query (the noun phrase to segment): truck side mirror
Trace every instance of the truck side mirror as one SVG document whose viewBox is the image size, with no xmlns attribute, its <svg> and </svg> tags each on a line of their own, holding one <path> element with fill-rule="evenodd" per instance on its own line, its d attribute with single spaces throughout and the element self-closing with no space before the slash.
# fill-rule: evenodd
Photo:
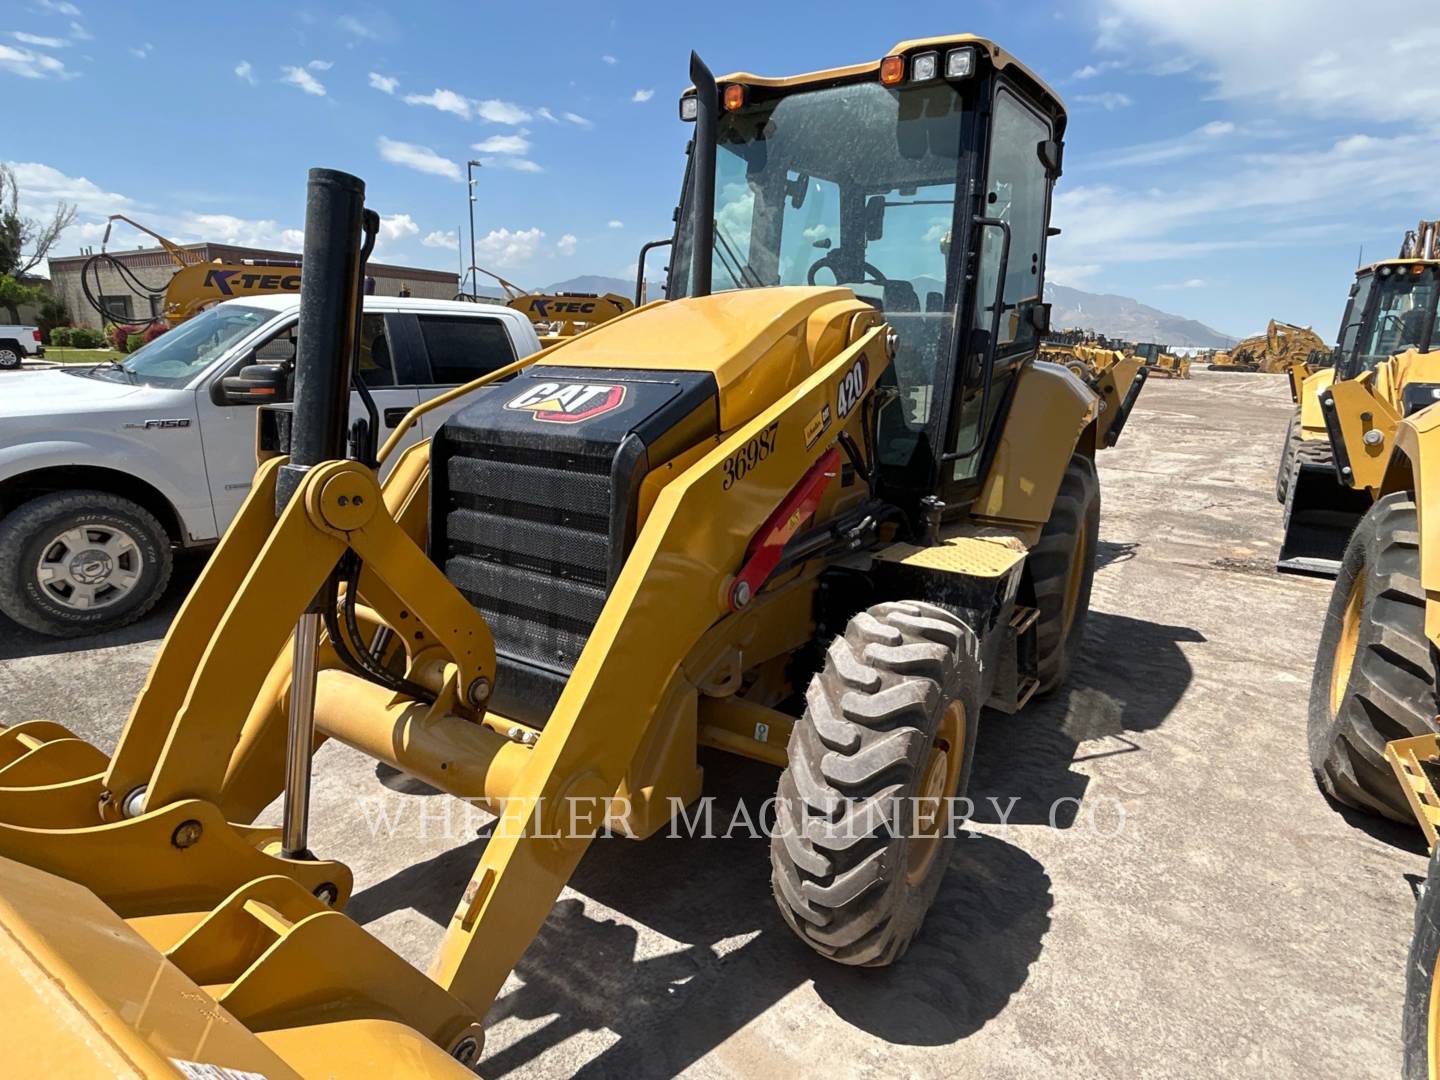
<svg viewBox="0 0 1440 1080">
<path fill-rule="evenodd" d="M 277 364 L 252 364 L 241 368 L 238 374 L 221 378 L 221 392 L 225 404 L 240 405 L 264 403 L 271 404 L 286 400 L 288 387 L 288 374 L 285 366 Z"/>
</svg>

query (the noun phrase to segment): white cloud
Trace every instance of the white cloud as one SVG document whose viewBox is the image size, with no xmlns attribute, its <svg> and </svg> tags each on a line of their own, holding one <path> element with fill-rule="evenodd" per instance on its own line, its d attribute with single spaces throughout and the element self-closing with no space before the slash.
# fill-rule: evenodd
<svg viewBox="0 0 1440 1080">
<path fill-rule="evenodd" d="M 472 149 L 483 153 L 524 155 L 530 150 L 530 141 L 525 137 L 527 133 L 522 129 L 519 133 L 513 134 L 492 136 L 472 145 Z"/>
<path fill-rule="evenodd" d="M 527 229 L 514 231 L 503 228 L 491 231 L 476 241 L 476 253 L 491 264 L 504 267 L 526 262 L 536 254 L 545 234 L 538 226 Z"/>
<path fill-rule="evenodd" d="M 593 122 L 586 118 L 573 112 L 566 111 L 561 113 L 561 117 L 565 120 L 578 126 L 589 128 L 593 127 Z"/>
<path fill-rule="evenodd" d="M 174 228 L 166 228 L 177 240 L 183 242 L 207 241 L 241 246 L 299 251 L 303 246 L 303 230 L 285 227 L 270 219 L 249 219 L 223 214 L 207 214 L 185 213 Z"/>
<path fill-rule="evenodd" d="M 81 23 L 72 20 L 69 25 L 71 39 L 74 41 L 85 41 L 92 40 L 93 36 Z"/>
<path fill-rule="evenodd" d="M 1407 7 L 1403 29 L 1348 0 L 1311 0 L 1257 4 L 1252 0 L 1213 0 L 1199 5 L 1191 0 L 1102 0 L 1107 34 L 1117 47 L 1145 47 L 1149 53 L 1174 52 L 1173 64 L 1188 60 L 1221 100 L 1247 99 L 1328 119 L 1340 116 L 1389 122 L 1405 119 L 1431 123 L 1440 107 L 1440 65 L 1404 61 L 1415 49 L 1432 56 L 1440 46 L 1440 5 L 1424 4 Z M 1393 63 L 1395 74 L 1379 92 L 1375 75 Z"/>
<path fill-rule="evenodd" d="M 617 58 L 609 54 L 603 54 L 601 57 L 602 62 L 608 65 L 614 65 L 618 63 Z"/>
<path fill-rule="evenodd" d="M 81 11 L 76 5 L 65 0 L 39 0 L 39 7 L 46 11 L 75 18 L 83 17 Z"/>
<path fill-rule="evenodd" d="M 552 123 L 559 123 L 558 119 L 551 110 L 545 107 L 542 107 L 536 110 L 536 115 Z"/>
<path fill-rule="evenodd" d="M 24 78 L 39 79 L 52 77 L 61 78 L 71 77 L 63 62 L 47 54 L 0 44 L 0 69 Z"/>
<path fill-rule="evenodd" d="M 403 100 L 408 104 L 429 106 L 443 112 L 449 113 L 468 120 L 471 115 L 470 100 L 451 90 L 438 88 L 432 93 L 427 95 L 415 94 L 406 95 Z"/>
<path fill-rule="evenodd" d="M 578 241 L 577 237 L 572 234 L 566 233 L 557 241 L 556 248 L 559 253 L 564 256 L 572 256 L 575 252 Z"/>
<path fill-rule="evenodd" d="M 139 46 L 129 48 L 129 53 L 139 59 L 147 59 L 154 49 L 153 43 L 146 42 Z"/>
<path fill-rule="evenodd" d="M 497 99 L 487 99 L 474 102 L 475 111 L 480 118 L 492 122 L 509 125 L 518 125 L 531 119 L 531 114 L 523 108 L 513 103 Z"/>
<path fill-rule="evenodd" d="M 18 31 L 11 34 L 12 38 L 24 44 L 47 49 L 56 49 L 65 47 L 69 44 L 65 39 L 38 35 Z"/>
<path fill-rule="evenodd" d="M 398 214 L 387 217 L 382 216 L 380 220 L 379 240 L 393 242 L 399 241 L 419 233 L 419 227 L 414 221 L 409 214 Z"/>
<path fill-rule="evenodd" d="M 450 231 L 434 230 L 421 239 L 422 245 L 427 247 L 451 249 L 457 247 L 458 239 L 456 232 Z"/>
<path fill-rule="evenodd" d="M 457 163 L 440 155 L 428 147 L 394 140 L 381 136 L 377 140 L 377 148 L 383 160 L 424 173 L 441 176 L 459 182 L 462 178 L 462 170 Z"/>
<path fill-rule="evenodd" d="M 333 61 L 316 59 L 308 62 L 306 66 L 311 70 L 324 72 L 330 70 L 333 66 Z"/>
<path fill-rule="evenodd" d="M 624 227 L 623 221 L 616 219 L 612 219 L 607 222 L 608 229 L 620 229 Z"/>
<path fill-rule="evenodd" d="M 1201 278 L 1192 278 L 1182 282 L 1182 287 L 1189 289 L 1206 287 L 1207 283 L 1206 280 Z"/>
<path fill-rule="evenodd" d="M 390 95 L 394 94 L 398 86 L 398 79 L 382 75 L 371 71 L 368 75 L 369 86 Z"/>
<path fill-rule="evenodd" d="M 520 157 L 505 156 L 503 157 L 483 157 L 479 159 L 483 167 L 504 169 L 529 173 L 538 173 L 544 171 L 542 166 L 532 160 Z"/>
<path fill-rule="evenodd" d="M 236 76 L 252 85 L 256 85 L 257 80 L 253 72 L 253 68 L 249 61 L 242 61 L 233 69 Z"/>
<path fill-rule="evenodd" d="M 1117 60 L 1103 60 L 1096 63 L 1083 66 L 1072 73 L 1072 78 L 1078 80 L 1085 80 L 1096 77 L 1108 71 L 1124 67 L 1124 62 Z"/>
<path fill-rule="evenodd" d="M 1127 95 L 1121 92 L 1108 91 L 1100 93 L 1075 95 L 1075 100 L 1081 102 L 1098 106 L 1108 111 L 1131 106 L 1134 101 Z"/>
<path fill-rule="evenodd" d="M 1366 219 L 1387 213 L 1408 219 L 1416 202 L 1431 198 L 1435 173 L 1440 172 L 1440 142 L 1424 133 L 1387 136 L 1353 135 L 1331 140 L 1321 147 L 1233 154 L 1226 159 L 1224 168 L 1186 171 L 1171 187 L 1156 185 L 1151 177 L 1138 178 L 1137 187 L 1120 186 L 1112 177 L 1126 177 L 1125 171 L 1110 171 L 1105 183 L 1057 189 L 1054 221 L 1063 231 L 1051 250 L 1062 265 L 1071 253 L 1105 252 L 1107 260 L 1120 263 L 1150 262 L 1261 248 L 1293 248 L 1301 236 L 1329 237 L 1335 224 L 1347 224 L 1349 234 L 1367 227 L 1355 221 L 1355 192 L 1364 190 Z"/>
<path fill-rule="evenodd" d="M 284 73 L 279 81 L 297 87 L 307 94 L 317 96 L 326 96 L 326 88 L 310 72 L 303 68 L 291 66 L 287 66 L 282 69 Z"/>
<path fill-rule="evenodd" d="M 57 201 L 73 202 L 81 214 L 104 216 L 132 209 L 135 205 L 133 200 L 121 194 L 105 191 L 86 177 L 72 177 L 48 165 L 32 162 L 10 162 L 20 192 L 22 213 L 34 216 L 49 214 Z"/>
<path fill-rule="evenodd" d="M 337 20 L 337 26 L 356 37 L 367 39 L 378 39 L 379 35 L 374 28 L 352 15 L 344 15 Z"/>
<path fill-rule="evenodd" d="M 1212 121 L 1183 135 L 1100 152 L 1086 156 L 1076 167 L 1079 171 L 1160 165 L 1203 155 L 1216 154 L 1226 143 L 1225 137 L 1237 133 L 1236 125 L 1228 121 Z"/>
<path fill-rule="evenodd" d="M 642 103 L 647 102 L 653 98 L 655 92 L 654 89 L 637 89 L 632 96 L 631 101 L 637 103 Z"/>
</svg>

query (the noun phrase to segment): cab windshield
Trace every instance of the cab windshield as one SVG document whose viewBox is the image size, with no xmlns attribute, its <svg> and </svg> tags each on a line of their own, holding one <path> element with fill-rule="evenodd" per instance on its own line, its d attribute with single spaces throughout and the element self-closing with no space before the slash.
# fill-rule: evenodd
<svg viewBox="0 0 1440 1080">
<path fill-rule="evenodd" d="M 712 286 L 714 291 L 782 285 L 844 285 L 885 312 L 901 343 L 891 371 L 902 392 L 905 432 L 895 432 L 908 442 L 883 456 L 908 458 L 929 420 L 939 357 L 953 355 L 953 328 L 960 289 L 949 254 L 956 213 L 957 182 L 962 173 L 961 130 L 966 111 L 961 91 L 946 82 L 898 90 L 867 82 L 790 94 L 718 117 Z M 688 295 L 694 221 L 687 208 L 672 272 L 672 297 Z"/>
<path fill-rule="evenodd" d="M 1374 272 L 1373 297 L 1370 302 L 1368 317 L 1356 336 L 1354 374 L 1368 370 L 1392 356 L 1411 348 L 1427 349 L 1430 345 L 1440 288 L 1440 266 L 1417 264 L 1393 267 L 1383 266 Z"/>
<path fill-rule="evenodd" d="M 231 348 L 234 343 L 275 317 L 275 310 L 242 306 L 232 301 L 215 306 L 170 330 L 138 350 L 119 364 L 94 369 L 94 377 L 159 386 L 177 387 L 185 385 Z"/>
</svg>

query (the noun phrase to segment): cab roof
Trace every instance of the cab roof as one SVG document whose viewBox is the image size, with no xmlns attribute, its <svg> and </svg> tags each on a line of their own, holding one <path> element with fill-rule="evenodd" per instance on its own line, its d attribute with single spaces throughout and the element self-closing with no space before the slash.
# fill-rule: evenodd
<svg viewBox="0 0 1440 1080">
<path fill-rule="evenodd" d="M 748 72 L 736 72 L 716 77 L 717 84 L 732 83 L 781 88 L 797 87 L 868 75 L 877 76 L 883 57 L 930 49 L 939 51 L 966 45 L 975 46 L 997 70 L 1010 69 L 1032 84 L 1045 104 L 1063 120 L 1067 112 L 1062 99 L 1049 85 L 1024 64 L 990 40 L 971 34 L 956 34 L 901 41 L 879 57 L 855 64 L 782 77 L 759 76 Z M 684 94 L 692 94 L 695 87 L 689 86 Z"/>
</svg>

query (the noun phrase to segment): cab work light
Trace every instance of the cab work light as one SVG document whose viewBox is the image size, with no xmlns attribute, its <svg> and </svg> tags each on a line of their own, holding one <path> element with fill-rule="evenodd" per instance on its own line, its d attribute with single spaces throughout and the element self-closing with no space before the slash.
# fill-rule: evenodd
<svg viewBox="0 0 1440 1080">
<path fill-rule="evenodd" d="M 698 99 L 692 95 L 681 97 L 679 104 L 679 116 L 682 121 L 693 122 L 696 120 L 698 113 Z"/>
<path fill-rule="evenodd" d="M 935 52 L 927 52 L 915 55 L 911 62 L 911 82 L 920 82 L 932 80 L 937 76 L 939 67 L 939 55 Z"/>
<path fill-rule="evenodd" d="M 946 55 L 945 66 L 945 78 L 950 79 L 967 78 L 973 74 L 975 67 L 975 50 L 971 47 L 963 47 L 950 50 Z"/>
</svg>

